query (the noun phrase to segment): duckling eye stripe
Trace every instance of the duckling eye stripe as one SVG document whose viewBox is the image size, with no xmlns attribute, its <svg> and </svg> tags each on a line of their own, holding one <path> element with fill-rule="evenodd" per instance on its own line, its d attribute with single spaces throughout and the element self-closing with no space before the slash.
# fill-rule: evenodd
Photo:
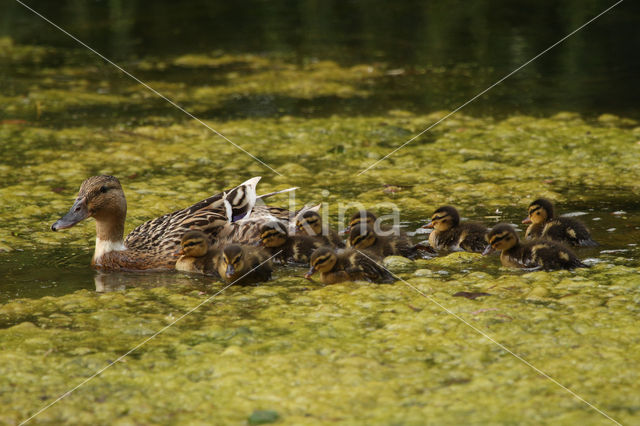
<svg viewBox="0 0 640 426">
<path fill-rule="evenodd" d="M 539 210 L 543 207 L 539 206 L 533 206 L 536 208 L 531 208 L 533 209 L 529 210 L 529 215 L 530 215 Z"/>
<path fill-rule="evenodd" d="M 141 347 L 168 329 L 187 316 L 191 314 L 203 305 L 209 302 L 230 287 L 263 265 L 282 253 L 282 249 L 276 253 L 248 271 L 240 277 L 227 285 L 214 294 L 187 311 L 167 325 L 132 348 L 116 359 L 100 369 L 71 389 L 61 395 L 53 401 L 39 410 L 28 418 L 24 420 L 19 424 L 22 426 L 43 412 L 93 379 L 101 374 L 107 369 L 119 362 L 127 356 Z"/>
<path fill-rule="evenodd" d="M 619 0 L 601 12 L 574 30 L 521 65 L 476 95 L 445 115 L 422 131 L 405 142 L 380 159 L 376 161 L 363 170 L 358 173 L 359 176 L 366 172 L 401 149 L 459 111 L 466 106 L 482 96 L 489 91 L 531 63 L 579 31 L 599 18 L 624 1 L 625 0 Z"/>
<path fill-rule="evenodd" d="M 519 355 L 515 353 L 503 344 L 496 340 L 485 332 L 463 318 L 442 304 L 432 296 L 425 293 L 407 281 L 390 271 L 382 265 L 379 265 L 398 281 L 401 281 L 416 292 L 461 322 L 523 363 L 531 368 L 539 374 L 566 391 L 574 397 L 602 415 L 617 425 L 622 426 L 620 423 L 573 391 L 563 385 L 555 379 L 544 372 Z M 356 250 L 361 254 L 370 260 L 375 261 L 368 255 L 360 250 Z"/>
<path fill-rule="evenodd" d="M 260 159 L 232 141 L 224 135 L 188 111 L 135 76 L 91 47 L 44 16 L 20 0 L 14 0 L 18 3 L 72 39 L 98 56 L 141 85 L 179 110 L 205 127 L 241 151 L 272 171 L 279 176 L 284 176 L 268 165 Z"/>
</svg>

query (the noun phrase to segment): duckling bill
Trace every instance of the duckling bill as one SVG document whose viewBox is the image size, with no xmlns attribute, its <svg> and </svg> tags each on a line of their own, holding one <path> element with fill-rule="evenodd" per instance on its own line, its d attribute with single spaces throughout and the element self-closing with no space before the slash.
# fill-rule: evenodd
<svg viewBox="0 0 640 426">
<path fill-rule="evenodd" d="M 557 242 L 546 240 L 533 240 L 521 243 L 515 230 L 511 225 L 502 223 L 495 226 L 487 233 L 486 239 L 489 244 L 483 253 L 484 256 L 495 250 L 501 252 L 500 259 L 503 266 L 514 268 L 539 268 L 545 270 L 570 269 L 586 267 L 569 248 Z"/>
<path fill-rule="evenodd" d="M 532 202 L 528 208 L 528 216 L 521 222 L 529 225 L 525 233 L 525 239 L 539 238 L 562 242 L 574 246 L 584 246 L 588 247 L 597 246 L 597 243 L 593 240 L 587 227 L 580 221 L 576 219 L 568 217 L 556 217 L 553 203 L 547 199 L 541 198 Z"/>
</svg>

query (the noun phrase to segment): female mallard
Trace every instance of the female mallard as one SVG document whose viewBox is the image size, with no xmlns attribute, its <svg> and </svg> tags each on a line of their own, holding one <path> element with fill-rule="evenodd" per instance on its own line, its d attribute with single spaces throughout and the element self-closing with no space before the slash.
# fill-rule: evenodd
<svg viewBox="0 0 640 426">
<path fill-rule="evenodd" d="M 89 217 L 96 219 L 96 247 L 91 264 L 94 268 L 102 270 L 131 270 L 174 269 L 176 261 L 175 253 L 185 232 L 193 229 L 202 231 L 208 235 L 212 242 L 227 241 L 252 243 L 258 240 L 260 220 L 252 220 L 251 214 L 256 201 L 256 186 L 261 177 L 255 177 L 234 188 L 212 196 L 189 207 L 146 222 L 134 229 L 123 242 L 124 229 L 127 207 L 124 192 L 119 181 L 115 176 L 92 176 L 82 183 L 77 197 L 69 212 L 51 226 L 52 231 L 69 228 Z M 287 221 L 291 215 L 287 210 L 264 206 L 261 210 L 266 210 L 271 218 L 276 214 L 282 215 L 281 220 Z"/>
<path fill-rule="evenodd" d="M 567 269 L 572 269 L 580 267 L 586 267 L 569 248 L 557 242 L 545 240 L 533 240 L 525 242 L 520 242 L 517 233 L 511 225 L 502 223 L 494 226 L 486 235 L 486 240 L 489 244 L 483 253 L 484 256 L 495 250 L 501 251 L 500 259 L 503 266 L 514 268 L 538 268 L 546 270 Z"/>
<path fill-rule="evenodd" d="M 539 238 L 562 242 L 575 246 L 596 246 L 597 244 L 592 238 L 589 231 L 583 223 L 578 220 L 568 217 L 555 217 L 553 202 L 543 198 L 532 201 L 528 208 L 528 216 L 521 222 L 525 224 L 530 224 L 525 233 L 525 239 Z"/>
<path fill-rule="evenodd" d="M 487 229 L 484 225 L 473 222 L 460 223 L 460 217 L 457 209 L 451 206 L 443 206 L 434 211 L 430 221 L 424 228 L 434 228 L 429 237 L 429 242 L 432 247 L 437 250 L 448 250 L 457 251 L 461 250 L 480 253 L 486 248 L 487 244 L 485 240 L 485 236 Z"/>
<path fill-rule="evenodd" d="M 310 269 L 304 278 L 310 279 L 316 271 L 321 272 L 321 280 L 326 284 L 333 284 L 348 281 L 364 280 L 372 282 L 380 282 L 389 283 L 394 281 L 394 277 L 384 268 L 377 263 L 373 258 L 353 249 L 349 249 L 341 250 L 339 254 L 333 248 L 327 247 L 321 247 L 313 252 L 310 261 Z"/>
</svg>

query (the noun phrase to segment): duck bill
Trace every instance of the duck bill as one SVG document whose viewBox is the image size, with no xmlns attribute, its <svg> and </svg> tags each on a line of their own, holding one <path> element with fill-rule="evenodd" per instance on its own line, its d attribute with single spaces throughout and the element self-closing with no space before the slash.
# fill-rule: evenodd
<svg viewBox="0 0 640 426">
<path fill-rule="evenodd" d="M 226 269 L 226 273 L 225 274 L 227 278 L 231 278 L 233 277 L 235 273 L 235 269 L 233 265 L 232 264 L 228 264 Z"/>
<path fill-rule="evenodd" d="M 350 233 L 351 227 L 352 226 L 347 226 L 347 227 L 338 233 L 341 235 L 345 235 L 349 233 Z"/>
<path fill-rule="evenodd" d="M 181 256 L 185 254 L 182 248 L 181 248 L 177 250 L 173 253 L 173 256 L 177 257 Z"/>
<path fill-rule="evenodd" d="M 531 224 L 532 222 L 532 221 L 530 217 L 526 217 L 526 218 L 522 220 L 522 224 Z"/>
<path fill-rule="evenodd" d="M 310 279 L 312 275 L 316 272 L 315 268 L 312 266 L 309 270 L 305 275 L 306 280 L 307 279 Z"/>
<path fill-rule="evenodd" d="M 428 224 L 422 226 L 422 228 L 429 229 L 433 229 L 434 227 L 434 223 L 432 222 L 431 222 L 427 223 Z"/>
<path fill-rule="evenodd" d="M 490 245 L 488 245 L 482 253 L 483 257 L 484 256 L 488 255 L 494 252 L 496 250 Z"/>
<path fill-rule="evenodd" d="M 57 231 L 61 229 L 66 229 L 72 227 L 83 220 L 89 217 L 89 213 L 86 202 L 86 199 L 83 197 L 77 199 L 67 214 L 66 214 L 52 225 L 51 228 L 52 231 Z"/>
<path fill-rule="evenodd" d="M 264 245 L 263 241 L 261 240 L 259 240 L 252 244 L 255 246 L 258 247 L 263 247 Z"/>
</svg>

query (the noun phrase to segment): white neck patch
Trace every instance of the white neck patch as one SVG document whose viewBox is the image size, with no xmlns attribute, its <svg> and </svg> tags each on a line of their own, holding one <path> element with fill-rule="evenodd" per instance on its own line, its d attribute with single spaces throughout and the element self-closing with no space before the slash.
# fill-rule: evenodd
<svg viewBox="0 0 640 426">
<path fill-rule="evenodd" d="M 96 261 L 102 257 L 103 255 L 112 251 L 122 251 L 126 249 L 122 241 L 116 241 L 102 240 L 98 238 L 96 240 L 96 246 L 93 258 L 94 261 Z"/>
</svg>

